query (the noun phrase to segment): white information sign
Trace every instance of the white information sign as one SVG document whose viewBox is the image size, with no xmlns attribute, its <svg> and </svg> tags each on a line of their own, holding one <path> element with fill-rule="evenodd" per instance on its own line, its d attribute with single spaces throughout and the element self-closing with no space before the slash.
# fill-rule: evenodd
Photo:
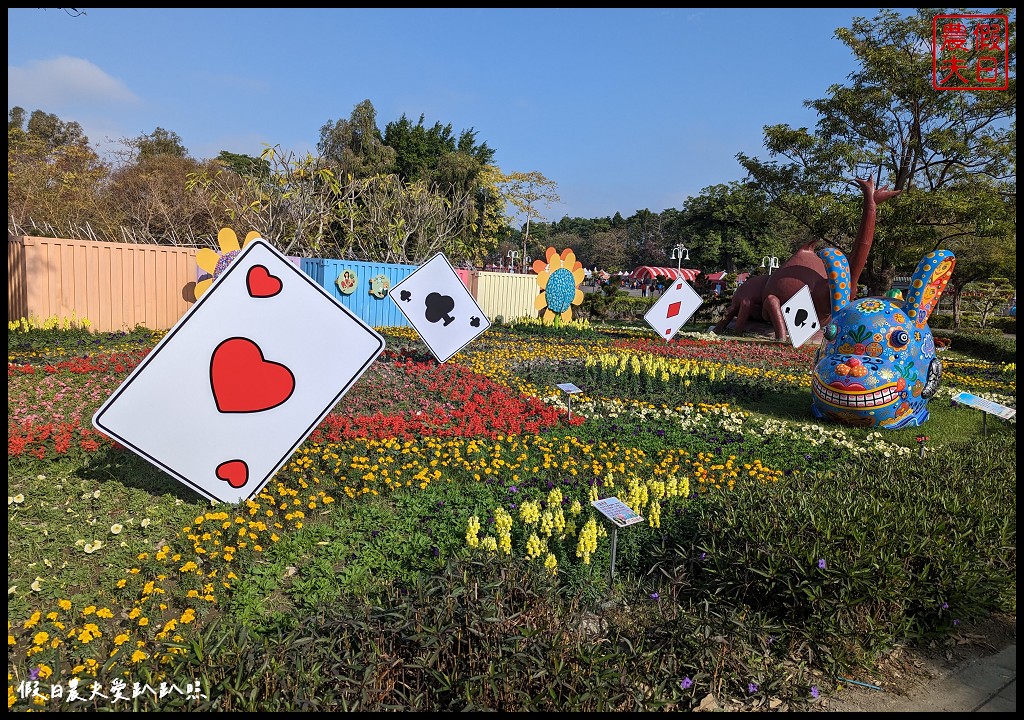
<svg viewBox="0 0 1024 720">
<path fill-rule="evenodd" d="M 611 497 L 590 502 L 593 506 L 618 527 L 625 527 L 641 522 L 645 519 L 616 497 Z"/>
<path fill-rule="evenodd" d="M 1010 408 L 990 400 L 965 392 L 960 392 L 952 397 L 954 402 L 981 410 L 1000 418 L 1006 420 L 1012 419 L 1016 412 L 1014 408 Z"/>
</svg>

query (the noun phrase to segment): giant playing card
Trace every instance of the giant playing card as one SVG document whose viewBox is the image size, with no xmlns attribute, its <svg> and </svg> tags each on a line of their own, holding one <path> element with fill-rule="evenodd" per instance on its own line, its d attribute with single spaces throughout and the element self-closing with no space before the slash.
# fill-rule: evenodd
<svg viewBox="0 0 1024 720">
<path fill-rule="evenodd" d="M 490 322 L 445 256 L 439 252 L 390 290 L 390 297 L 415 328 L 438 362 L 444 363 L 490 327 Z"/>
<path fill-rule="evenodd" d="M 253 498 L 310 434 L 384 348 L 384 340 L 262 238 L 251 241 L 226 270 L 95 413 L 94 426 L 182 482 L 211 499 L 232 503 Z"/>
<path fill-rule="evenodd" d="M 685 280 L 675 279 L 666 289 L 661 297 L 648 311 L 645 315 L 645 319 L 652 328 L 667 341 L 671 340 L 675 333 L 683 326 L 702 303 L 700 296 Z"/>
<path fill-rule="evenodd" d="M 815 309 L 809 287 L 805 285 L 790 299 L 781 308 L 791 342 L 794 348 L 798 348 L 820 330 L 820 322 Z"/>
</svg>

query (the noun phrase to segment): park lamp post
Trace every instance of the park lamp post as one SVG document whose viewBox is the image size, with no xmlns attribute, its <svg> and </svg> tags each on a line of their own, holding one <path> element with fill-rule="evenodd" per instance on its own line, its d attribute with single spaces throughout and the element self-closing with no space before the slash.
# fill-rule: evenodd
<svg viewBox="0 0 1024 720">
<path fill-rule="evenodd" d="M 671 255 L 671 259 L 677 259 L 677 270 L 681 270 L 681 263 L 683 259 L 690 261 L 689 250 L 681 243 L 674 246 Z"/>
<path fill-rule="evenodd" d="M 520 252 L 517 250 L 509 250 L 507 254 L 509 261 L 509 273 L 514 272 L 515 264 L 515 259 L 520 256 Z"/>
<path fill-rule="evenodd" d="M 768 274 L 770 275 L 773 269 L 779 269 L 779 259 L 774 256 L 764 256 L 762 259 L 761 268 L 768 267 Z"/>
</svg>

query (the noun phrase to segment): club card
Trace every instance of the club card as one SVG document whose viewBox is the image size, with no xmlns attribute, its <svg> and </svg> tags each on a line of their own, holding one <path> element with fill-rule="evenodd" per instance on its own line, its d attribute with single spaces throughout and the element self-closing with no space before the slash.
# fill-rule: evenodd
<svg viewBox="0 0 1024 720">
<path fill-rule="evenodd" d="M 388 294 L 416 330 L 438 362 L 444 363 L 490 327 L 490 322 L 445 256 L 439 252 L 392 288 Z"/>
<path fill-rule="evenodd" d="M 251 241 L 199 299 L 94 414 L 94 427 L 210 499 L 231 503 L 253 498 L 282 466 L 383 350 L 385 340 L 262 238 Z"/>
<path fill-rule="evenodd" d="M 670 341 L 679 328 L 685 324 L 702 303 L 699 295 L 684 279 L 676 279 L 669 284 L 660 298 L 645 315 L 645 319 L 652 328 L 667 341 Z"/>
<path fill-rule="evenodd" d="M 781 307 L 787 330 L 794 348 L 798 348 L 821 329 L 820 322 L 815 309 L 809 287 L 805 285 Z"/>
</svg>

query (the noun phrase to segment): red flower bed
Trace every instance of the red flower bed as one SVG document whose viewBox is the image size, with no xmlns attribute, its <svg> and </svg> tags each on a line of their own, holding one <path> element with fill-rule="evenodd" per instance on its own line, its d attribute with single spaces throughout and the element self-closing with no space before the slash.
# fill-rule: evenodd
<svg viewBox="0 0 1024 720">
<path fill-rule="evenodd" d="M 30 456 L 42 460 L 67 455 L 74 451 L 89 453 L 97 452 L 101 447 L 114 445 L 113 441 L 91 427 L 82 427 L 76 422 L 48 423 L 36 423 L 27 421 L 20 423 L 9 423 L 8 437 L 9 459 Z"/>
<path fill-rule="evenodd" d="M 334 442 L 352 438 L 491 437 L 506 434 L 533 434 L 567 421 L 566 413 L 533 397 L 523 396 L 460 365 L 402 359 L 394 362 L 387 358 L 372 365 L 310 436 L 311 442 Z M 35 374 L 58 375 L 69 373 L 93 375 L 76 390 L 76 398 L 86 402 L 75 410 L 81 418 L 48 420 L 47 406 L 69 408 L 68 399 L 22 395 L 14 404 L 9 401 L 8 458 L 49 459 L 75 453 L 92 453 L 120 445 L 90 426 L 88 418 L 149 352 L 145 350 L 131 353 L 116 353 L 68 360 L 45 366 L 9 365 L 9 379 Z M 67 383 L 52 383 L 55 392 L 67 393 Z M 578 416 L 572 418 L 572 425 L 582 424 L 584 419 Z M 25 387 L 25 379 L 8 387 Z M 42 387 L 34 381 L 29 382 L 35 388 Z"/>
<path fill-rule="evenodd" d="M 405 362 L 395 366 L 409 380 L 405 389 L 397 388 L 398 402 L 404 401 L 408 394 L 415 395 L 417 410 L 382 411 L 360 414 L 339 411 L 330 414 L 310 436 L 311 442 L 335 442 L 346 439 L 395 437 L 405 439 L 426 435 L 438 437 L 493 437 L 503 434 L 534 434 L 565 421 L 565 414 L 537 398 L 518 395 L 488 378 L 457 365 L 440 365 L 430 362 Z M 348 396 L 341 401 L 341 405 L 364 406 L 367 401 L 357 388 L 353 389 L 360 402 Z M 583 417 L 573 417 L 572 425 L 583 424 Z M 395 398 L 381 398 L 382 406 L 394 402 Z"/>
</svg>

